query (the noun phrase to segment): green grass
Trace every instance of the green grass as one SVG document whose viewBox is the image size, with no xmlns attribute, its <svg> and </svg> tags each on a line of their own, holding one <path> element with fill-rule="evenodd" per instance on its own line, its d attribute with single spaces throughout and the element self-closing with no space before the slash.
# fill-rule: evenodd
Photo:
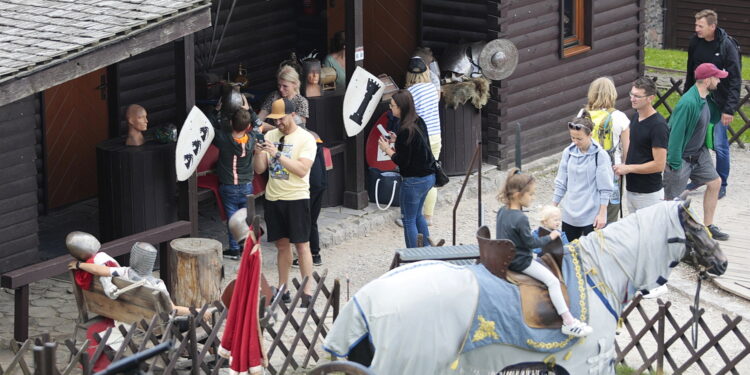
<svg viewBox="0 0 750 375">
<path fill-rule="evenodd" d="M 631 375 L 635 373 L 635 369 L 634 369 L 622 364 L 618 364 L 616 367 L 616 375 Z M 657 373 L 653 371 L 648 371 L 650 372 L 645 372 L 644 374 L 650 375 L 654 375 Z"/>
<path fill-rule="evenodd" d="M 645 65 L 680 70 L 685 70 L 687 55 L 686 51 L 674 50 L 666 50 L 651 48 L 646 48 L 645 59 Z M 742 76 L 747 79 L 750 78 L 750 57 L 743 56 L 743 63 Z M 736 113 L 731 126 L 736 131 L 744 125 L 744 120 Z M 672 94 L 666 102 L 673 110 L 679 99 L 679 94 Z M 750 144 L 750 130 L 746 130 L 740 137 L 740 141 Z M 666 118 L 670 114 L 662 104 L 656 110 Z M 744 105 L 743 110 L 746 114 L 750 114 L 750 105 Z M 684 79 L 684 77 L 679 78 Z"/>
<path fill-rule="evenodd" d="M 645 65 L 657 67 L 684 71 L 686 69 L 687 55 L 687 51 L 677 50 L 667 50 L 652 48 L 645 48 Z M 746 56 L 742 56 L 742 69 L 741 76 L 745 79 L 750 79 L 750 57 Z"/>
</svg>

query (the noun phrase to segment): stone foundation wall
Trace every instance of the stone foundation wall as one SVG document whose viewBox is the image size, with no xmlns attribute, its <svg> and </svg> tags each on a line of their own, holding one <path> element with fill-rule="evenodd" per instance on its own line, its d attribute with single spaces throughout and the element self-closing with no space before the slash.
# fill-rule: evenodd
<svg viewBox="0 0 750 375">
<path fill-rule="evenodd" d="M 646 47 L 655 48 L 663 48 L 663 43 L 664 19 L 663 14 L 663 0 L 645 0 L 645 29 L 644 38 Z"/>
</svg>

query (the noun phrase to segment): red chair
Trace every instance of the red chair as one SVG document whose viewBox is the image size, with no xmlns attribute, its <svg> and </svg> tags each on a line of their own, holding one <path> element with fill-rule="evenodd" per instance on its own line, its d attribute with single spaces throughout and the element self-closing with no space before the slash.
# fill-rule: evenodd
<svg viewBox="0 0 750 375">
<path fill-rule="evenodd" d="M 211 144 L 197 167 L 197 184 L 198 188 L 203 188 L 210 189 L 213 193 L 216 200 L 220 215 L 222 220 L 228 220 L 224 209 L 219 191 L 219 180 L 213 169 L 214 169 L 219 157 L 219 151 L 217 147 Z"/>
</svg>

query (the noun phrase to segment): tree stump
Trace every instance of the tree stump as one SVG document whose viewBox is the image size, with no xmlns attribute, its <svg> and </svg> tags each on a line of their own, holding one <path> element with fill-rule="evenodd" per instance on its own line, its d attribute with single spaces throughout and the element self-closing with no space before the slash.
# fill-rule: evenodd
<svg viewBox="0 0 750 375">
<path fill-rule="evenodd" d="M 222 245 L 220 241 L 204 238 L 178 238 L 170 242 L 169 262 L 171 270 L 169 284 L 173 300 L 176 305 L 187 306 L 193 306 L 200 309 L 204 304 L 219 300 L 221 293 L 221 285 L 223 276 L 221 259 Z"/>
</svg>

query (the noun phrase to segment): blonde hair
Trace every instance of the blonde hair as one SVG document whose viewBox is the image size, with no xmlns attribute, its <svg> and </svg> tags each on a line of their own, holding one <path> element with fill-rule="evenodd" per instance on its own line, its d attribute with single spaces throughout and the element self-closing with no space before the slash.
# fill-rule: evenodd
<svg viewBox="0 0 750 375">
<path fill-rule="evenodd" d="M 415 84 L 420 83 L 431 83 L 431 79 L 430 72 L 429 68 L 424 72 L 420 73 L 406 72 L 405 89 Z"/>
<path fill-rule="evenodd" d="M 288 65 L 283 65 L 279 70 L 277 74 L 277 80 L 281 80 L 289 82 L 294 86 L 294 90 L 295 94 L 300 95 L 300 82 L 299 75 L 293 67 Z"/>
<path fill-rule="evenodd" d="M 507 205 L 511 202 L 512 198 L 515 193 L 520 193 L 522 194 L 528 191 L 534 183 L 533 175 L 521 173 L 520 169 L 516 168 L 512 168 L 507 171 L 507 175 L 505 183 L 498 192 L 497 199 L 502 203 Z"/>
<path fill-rule="evenodd" d="M 585 109 L 588 111 L 614 108 L 617 97 L 617 92 L 613 80 L 609 77 L 599 77 L 590 84 L 588 92 L 588 102 Z"/>
<path fill-rule="evenodd" d="M 705 18 L 708 25 L 716 25 L 718 16 L 716 12 L 707 8 L 696 13 L 695 16 L 696 21 L 702 18 Z"/>
<path fill-rule="evenodd" d="M 556 207 L 552 205 L 544 205 L 540 210 L 539 215 L 540 219 L 540 223 L 544 223 L 548 221 L 552 216 L 553 215 L 561 216 L 561 211 L 559 207 Z M 557 229 L 555 228 L 548 228 L 551 229 Z"/>
</svg>

